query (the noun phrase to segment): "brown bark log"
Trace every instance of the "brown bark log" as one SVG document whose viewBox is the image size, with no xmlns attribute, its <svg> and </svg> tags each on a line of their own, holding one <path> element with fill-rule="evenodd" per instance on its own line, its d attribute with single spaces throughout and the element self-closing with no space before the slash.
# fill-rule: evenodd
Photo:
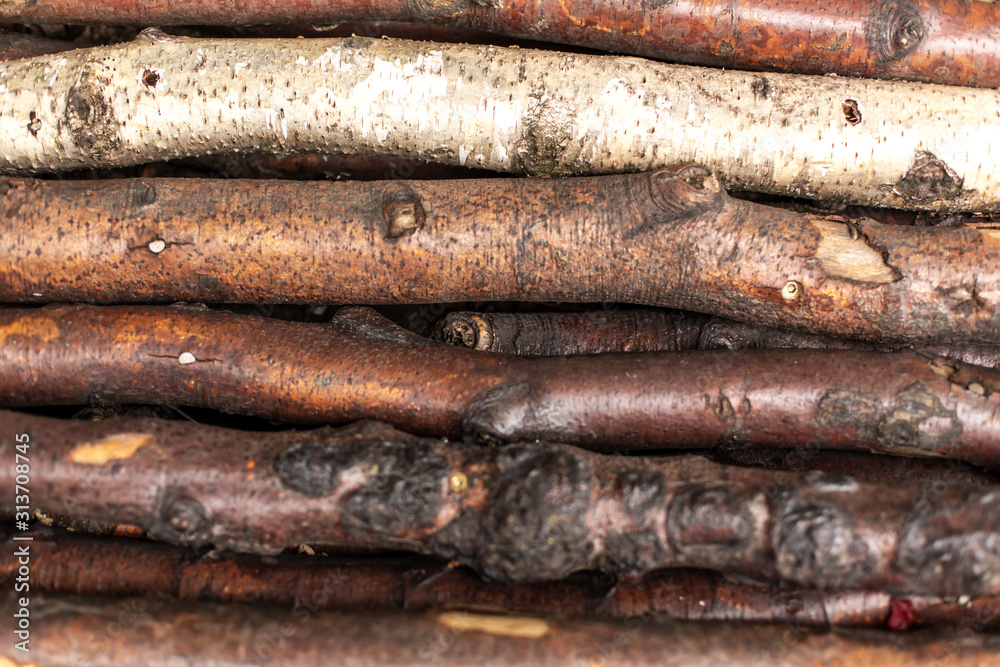
<svg viewBox="0 0 1000 667">
<path fill-rule="evenodd" d="M 3 412 L 0 449 L 11 453 L 15 434 L 30 434 L 31 505 L 44 512 L 136 525 L 164 542 L 271 555 L 301 544 L 400 549 L 458 560 L 496 581 L 513 583 L 556 579 L 584 569 L 633 574 L 664 567 L 693 567 L 829 590 L 864 589 L 898 594 L 982 597 L 1000 595 L 1000 495 L 991 487 L 900 482 L 872 485 L 850 479 L 720 466 L 698 457 L 647 459 L 603 456 L 566 446 L 536 442 L 499 448 L 478 448 L 411 436 L 374 422 L 308 432 L 247 433 L 178 422 L 115 419 L 84 424 Z M 15 486 L 12 465 L 0 472 L 5 488 Z"/>
<path fill-rule="evenodd" d="M 940 356 L 971 364 L 1000 370 L 1000 345 L 923 345 L 917 347 L 829 337 L 802 333 L 678 311 L 637 310 L 601 311 L 521 313 L 492 313 L 465 311 L 449 313 L 435 328 L 432 337 L 457 346 L 505 354 L 551 356 L 629 351 L 673 351 L 697 349 L 820 349 L 878 351 L 886 352 L 913 349 L 925 354 Z"/>
<path fill-rule="evenodd" d="M 78 47 L 67 42 L 31 35 L 9 32 L 0 29 L 0 62 L 66 51 Z"/>
<path fill-rule="evenodd" d="M 506 313 L 452 312 L 436 326 L 433 337 L 456 346 L 503 354 L 550 356 L 620 352 L 674 351 L 695 349 L 702 327 L 708 316 L 676 311 L 642 310 L 574 312 Z"/>
<path fill-rule="evenodd" d="M 888 667 L 904 664 L 947 664 L 951 667 L 985 667 L 995 664 L 999 656 L 993 640 L 968 628 L 949 631 L 926 631 L 907 635 L 854 631 L 820 632 L 789 625 L 745 625 L 665 621 L 646 615 L 622 621 L 506 616 L 459 612 L 370 614 L 301 610 L 290 611 L 203 603 L 180 603 L 151 597 L 116 600 L 40 595 L 31 597 L 31 613 L 41 619 L 31 626 L 30 655 L 17 651 L 12 641 L 3 642 L 0 656 L 21 665 L 29 656 L 34 664 L 102 666 L 200 664 L 266 664 L 299 665 L 336 664 L 348 667 L 429 664 L 445 666 L 474 665 L 506 667 L 510 665 L 540 666 L 556 664 L 622 666 L 701 666 L 759 665 L 829 667 L 847 664 Z M 0 600 L 0 612 L 10 619 L 17 609 L 17 597 L 6 592 Z"/>
<path fill-rule="evenodd" d="M 266 605 L 309 610 L 466 609 L 480 612 L 624 618 L 649 615 L 686 620 L 785 623 L 808 627 L 886 627 L 895 607 L 905 604 L 911 613 L 906 624 L 891 629 L 909 629 L 931 625 L 966 625 L 974 622 L 990 628 L 1000 621 L 1000 598 L 979 598 L 962 603 L 947 598 L 919 596 L 897 599 L 886 593 L 861 591 L 825 592 L 730 580 L 715 573 L 696 570 L 663 570 L 618 579 L 596 572 L 581 572 L 561 580 L 528 584 L 501 584 L 483 580 L 467 568 L 424 557 L 350 559 L 317 555 L 287 554 L 269 558 L 241 555 L 201 555 L 186 549 L 143 540 L 102 538 L 37 528 L 30 532 L 31 588 L 33 592 L 107 596 L 164 595 L 187 601 Z M 15 550 L 23 544 L 9 539 L 0 555 L 0 583 L 14 581 L 19 565 Z"/>
<path fill-rule="evenodd" d="M 63 306 L 0 312 L 0 406 L 27 406 L 95 403 L 188 405 L 297 423 L 320 424 L 372 418 L 418 433 L 488 442 L 546 439 L 600 449 L 683 447 L 707 447 L 721 445 L 868 449 L 890 453 L 958 458 L 986 467 L 1000 467 L 1000 375 L 997 371 L 921 355 L 808 350 L 754 351 L 707 351 L 536 358 L 495 355 L 428 341 L 396 326 L 366 309 L 349 309 L 330 323 L 289 322 L 189 307 Z"/>
<path fill-rule="evenodd" d="M 885 340 L 1000 343 L 1000 230 L 966 227 L 914 229 L 880 225 L 870 221 L 804 215 L 729 198 L 710 174 L 695 165 L 672 171 L 590 178 L 469 180 L 460 182 L 308 183 L 148 179 L 82 183 L 9 179 L 0 183 L 0 293 L 3 301 L 150 301 L 332 303 L 399 303 L 491 300 L 588 302 L 611 301 L 676 307 L 828 335 Z"/>
<path fill-rule="evenodd" d="M 8 0 L 0 6 L 0 19 L 30 23 L 121 23 L 139 25 L 294 23 L 330 24 L 345 21 L 424 21 L 477 28 L 520 38 L 539 39 L 689 63 L 732 68 L 916 80 L 956 85 L 1000 87 L 1000 38 L 993 29 L 1000 23 L 1000 12 L 993 3 L 964 0 L 915 0 L 911 2 L 870 0 L 806 2 L 713 2 L 659 3 L 564 0 L 495 2 L 466 0 L 424 0 L 401 3 L 375 2 L 371 0 L 331 3 L 307 0 L 283 3 L 250 0 L 235 7 L 198 1 L 76 0 Z"/>
<path fill-rule="evenodd" d="M 739 322 L 722 318 L 713 318 L 704 325 L 698 343 L 699 349 L 808 349 L 857 350 L 891 352 L 906 348 L 898 344 L 886 344 L 816 335 Z M 1000 346 L 992 345 L 921 345 L 916 348 L 922 353 L 936 355 L 971 364 L 1000 370 Z"/>
</svg>

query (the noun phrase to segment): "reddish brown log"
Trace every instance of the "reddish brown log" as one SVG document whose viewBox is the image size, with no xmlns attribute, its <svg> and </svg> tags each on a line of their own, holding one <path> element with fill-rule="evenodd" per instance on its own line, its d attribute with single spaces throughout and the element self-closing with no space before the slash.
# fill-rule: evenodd
<svg viewBox="0 0 1000 667">
<path fill-rule="evenodd" d="M 191 0 L 6 0 L 0 7 L 0 20 L 28 23 L 110 23 L 145 25 L 300 23 L 327 24 L 345 21 L 417 21 L 471 27 L 516 37 L 552 41 L 696 64 L 731 68 L 904 79 L 948 84 L 988 87 L 1000 87 L 1000 38 L 994 29 L 1000 22 L 1000 12 L 993 3 L 966 0 L 865 0 L 805 2 L 677 2 L 658 3 L 580 0 L 513 0 L 501 3 L 484 0 L 415 0 L 403 3 L 367 0 L 337 2 L 250 0 L 235 6 Z"/>
<path fill-rule="evenodd" d="M 645 575 L 616 578 L 596 572 L 580 572 L 562 580 L 529 584 L 501 584 L 483 580 L 467 568 L 425 557 L 348 559 L 315 555 L 290 554 L 269 558 L 240 555 L 199 555 L 189 550 L 144 540 L 108 539 L 38 528 L 31 531 L 31 588 L 33 592 L 112 596 L 164 594 L 181 600 L 266 605 L 309 610 L 464 609 L 496 613 L 581 615 L 626 618 L 651 614 L 676 619 L 784 623 L 810 627 L 885 627 L 892 614 L 892 605 L 907 604 L 913 612 L 906 629 L 930 625 L 965 625 L 976 622 L 988 628 L 1000 621 L 1000 598 L 979 598 L 961 604 L 952 599 L 920 595 L 899 600 L 886 593 L 857 591 L 825 592 L 729 580 L 719 574 L 696 570 L 658 570 Z M 15 551 L 22 543 L 9 539 L 0 555 L 0 583 L 13 581 L 19 565 Z"/>
<path fill-rule="evenodd" d="M 113 419 L 89 424 L 3 412 L 0 416 L 0 450 L 12 455 L 16 434 L 30 434 L 31 505 L 41 511 L 136 525 L 164 542 L 271 555 L 301 544 L 394 548 L 455 559 L 496 581 L 513 583 L 556 579 L 584 569 L 633 574 L 664 567 L 692 567 L 828 590 L 863 589 L 896 594 L 981 597 L 1000 595 L 1000 496 L 993 487 L 896 482 L 875 485 L 817 474 L 804 475 L 721 466 L 698 457 L 652 458 L 611 457 L 539 442 L 496 448 L 478 448 L 408 435 L 376 422 L 308 432 L 248 433 L 179 422 Z M 0 469 L 0 483 L 14 487 L 15 470 Z"/>
<path fill-rule="evenodd" d="M 599 665 L 611 667 L 770 665 L 783 666 L 835 667 L 846 664 L 885 667 L 946 664 L 950 667 L 986 667 L 996 664 L 998 653 L 994 640 L 967 627 L 958 630 L 895 634 L 854 631 L 820 632 L 789 625 L 712 624 L 663 620 L 647 615 L 621 621 L 489 615 L 463 612 L 409 613 L 343 613 L 302 609 L 291 611 L 236 605 L 181 603 L 156 598 L 102 599 L 39 595 L 31 597 L 31 613 L 44 620 L 31 624 L 30 655 L 16 650 L 13 640 L 2 643 L 0 660 L 46 665 L 140 666 L 153 667 L 181 664 L 260 664 L 303 665 L 334 664 L 355 667 L 410 665 L 424 663 L 452 667 L 472 665 L 495 666 Z M 10 619 L 17 609 L 17 597 L 7 592 L 0 599 L 0 613 Z"/>
<path fill-rule="evenodd" d="M 707 447 L 725 443 L 752 446 L 850 448 L 914 455 L 959 458 L 985 467 L 1000 467 L 1000 372 L 918 354 L 807 350 L 753 351 L 706 351 L 533 358 L 489 354 L 428 341 L 394 325 L 366 309 L 349 309 L 329 323 L 289 322 L 191 307 L 60 306 L 0 312 L 0 406 L 121 403 L 188 405 L 299 423 L 333 423 L 368 418 L 383 420 L 417 433 L 487 442 L 546 439 L 606 450 L 618 448 Z"/>
<path fill-rule="evenodd" d="M 495 353 L 546 356 L 624 352 L 671 351 L 696 349 L 702 325 L 708 320 L 707 316 L 676 311 L 646 310 L 571 312 L 507 313 L 452 312 L 435 327 L 434 337 L 454 345 Z"/>
<path fill-rule="evenodd" d="M 150 179 L 77 182 L 0 179 L 0 297 L 4 301 L 140 301 L 335 303 L 405 303 L 490 300 L 636 303 L 676 307 L 828 335 L 881 340 L 1000 343 L 1000 230 L 965 227 L 915 229 L 801 214 L 728 198 L 715 178 L 699 166 L 675 170 L 591 178 L 466 180 L 461 182 L 311 183 Z"/>
</svg>

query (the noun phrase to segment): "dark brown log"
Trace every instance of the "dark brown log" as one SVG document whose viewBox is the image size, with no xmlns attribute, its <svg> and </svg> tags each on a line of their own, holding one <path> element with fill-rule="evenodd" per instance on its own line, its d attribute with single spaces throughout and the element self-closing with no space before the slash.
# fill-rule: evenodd
<svg viewBox="0 0 1000 667">
<path fill-rule="evenodd" d="M 638 353 L 567 357 L 512 357 L 458 348 L 416 336 L 366 309 L 348 309 L 329 323 L 290 322 L 192 307 L 122 306 L 61 306 L 0 311 L 0 406 L 125 403 L 187 405 L 304 424 L 336 423 L 371 417 L 417 433 L 491 443 L 545 439 L 607 450 L 627 448 L 706 447 L 721 445 L 866 449 L 899 454 L 959 458 L 981 466 L 1000 469 L 1000 372 L 917 354 L 809 350 L 751 351 L 708 350 L 685 353 Z"/>
<path fill-rule="evenodd" d="M 1000 23 L 1000 12 L 993 3 L 968 0 L 867 0 L 804 2 L 714 2 L 658 3 L 575 0 L 513 0 L 508 2 L 429 0 L 395 3 L 358 0 L 340 2 L 248 0 L 235 7 L 196 0 L 8 0 L 0 6 L 0 20 L 28 23 L 121 23 L 135 25 L 251 24 L 292 23 L 330 24 L 345 21 L 422 21 L 477 28 L 520 38 L 539 39 L 689 63 L 733 68 L 902 79 L 984 87 L 1000 87 L 1000 38 L 993 29 Z"/>
<path fill-rule="evenodd" d="M 76 48 L 75 44 L 38 36 L 4 31 L 0 28 L 0 62 L 49 54 L 56 53 Z"/>
<path fill-rule="evenodd" d="M 17 434 L 30 434 L 31 506 L 41 511 L 136 525 L 163 542 L 270 555 L 304 544 L 400 549 L 458 560 L 495 581 L 514 583 L 556 579 L 584 569 L 633 574 L 664 567 L 692 567 L 828 590 L 874 590 L 896 594 L 982 597 L 1000 595 L 1000 496 L 995 487 L 900 482 L 875 485 L 817 474 L 804 475 L 722 466 L 698 457 L 648 459 L 604 456 L 565 446 L 538 442 L 497 448 L 478 448 L 412 436 L 374 422 L 307 432 L 247 433 L 181 422 L 113 419 L 89 424 L 3 412 L 0 416 L 0 450 L 11 455 Z M 14 468 L 0 469 L 0 483 L 14 487 Z"/>
<path fill-rule="evenodd" d="M 692 313 L 650 310 L 632 311 L 605 310 L 601 311 L 521 313 L 490 313 L 466 311 L 449 313 L 435 328 L 433 337 L 454 345 L 485 351 L 507 354 L 550 356 L 626 351 L 672 351 L 696 349 L 823 349 L 881 351 L 885 352 L 913 349 L 925 354 L 941 356 L 971 364 L 1000 369 L 1000 345 L 923 345 L 917 347 L 828 337 L 738 322 L 724 318 L 710 318 Z"/>
<path fill-rule="evenodd" d="M 780 348 L 803 349 L 856 350 L 889 352 L 908 348 L 899 344 L 883 344 L 803 333 L 735 321 L 724 318 L 714 318 L 704 325 L 698 344 L 699 349 L 773 349 Z M 922 353 L 936 355 L 970 364 L 1000 369 L 1000 346 L 992 345 L 921 345 L 916 348 Z"/>
<path fill-rule="evenodd" d="M 410 303 L 483 300 L 617 302 L 670 306 L 829 335 L 880 340 L 1000 344 L 1000 230 L 967 227 L 905 229 L 867 221 L 805 215 L 728 198 L 715 178 L 698 166 L 675 170 L 591 178 L 466 180 L 459 182 L 315 183 L 149 179 L 75 183 L 12 179 L 0 180 L 0 295 L 3 301 L 147 301 L 333 303 Z"/>
<path fill-rule="evenodd" d="M 677 311 L 647 310 L 605 311 L 577 312 L 503 313 L 451 312 L 435 327 L 434 338 L 462 347 L 504 354 L 549 356 L 617 352 L 673 351 L 695 349 L 702 326 L 707 320 L 707 316 Z"/>
<path fill-rule="evenodd" d="M 44 665 L 142 666 L 153 667 L 181 664 L 300 665 L 336 664 L 348 667 L 409 665 L 425 663 L 450 667 L 473 665 L 494 666 L 601 665 L 606 667 L 763 665 L 833 667 L 847 664 L 881 667 L 946 664 L 950 667 L 986 667 L 996 664 L 999 655 L 993 639 L 966 626 L 957 630 L 896 634 L 862 631 L 819 632 L 791 625 L 712 624 L 661 620 L 649 615 L 614 621 L 494 615 L 464 612 L 404 613 L 347 613 L 302 609 L 291 611 L 246 606 L 182 603 L 154 598 L 111 600 L 33 594 L 31 601 L 32 617 L 30 655 L 16 650 L 13 640 L 2 643 L 0 659 Z M 0 600 L 0 613 L 10 619 L 17 609 L 17 597 L 5 591 Z"/>
<path fill-rule="evenodd" d="M 597 572 L 580 572 L 558 581 L 523 584 L 501 584 L 483 580 L 467 568 L 433 558 L 417 557 L 349 559 L 321 555 L 285 554 L 269 558 L 241 555 L 200 555 L 190 550 L 144 540 L 98 538 L 37 527 L 31 531 L 31 588 L 32 592 L 109 596 L 164 594 L 181 600 L 266 605 L 309 610 L 463 609 L 481 612 L 627 618 L 652 614 L 675 619 L 784 623 L 807 627 L 886 627 L 895 606 L 905 605 L 912 612 L 904 629 L 933 625 L 966 625 L 974 622 L 990 628 L 1000 621 L 1000 599 L 992 597 L 963 601 L 927 595 L 897 599 L 886 593 L 861 591 L 825 592 L 730 580 L 716 573 L 696 570 L 658 570 L 644 575 L 616 578 Z M 8 539 L 0 556 L 0 584 L 14 581 L 19 565 L 15 552 L 22 543 Z"/>
</svg>

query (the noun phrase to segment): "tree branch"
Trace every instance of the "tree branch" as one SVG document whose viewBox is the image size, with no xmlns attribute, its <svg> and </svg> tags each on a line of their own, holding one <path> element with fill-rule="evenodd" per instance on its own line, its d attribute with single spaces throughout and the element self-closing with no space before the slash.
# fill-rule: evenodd
<svg viewBox="0 0 1000 667">
<path fill-rule="evenodd" d="M 537 442 L 498 448 L 480 448 L 411 436 L 374 422 L 308 432 L 247 433 L 178 422 L 113 419 L 97 423 L 69 422 L 4 412 L 0 421 L 0 449 L 11 452 L 15 433 L 30 433 L 32 458 L 32 503 L 42 512 L 137 525 L 165 542 L 272 555 L 301 544 L 399 549 L 454 559 L 499 582 L 513 583 L 556 579 L 587 568 L 616 573 L 644 572 L 663 567 L 693 567 L 829 590 L 867 589 L 906 595 L 989 596 L 1000 594 L 1000 497 L 991 487 L 900 482 L 875 485 L 821 475 L 803 475 L 721 466 L 698 457 L 647 459 L 603 456 L 564 446 Z M 13 466 L 0 470 L 0 480 L 8 489 L 14 485 Z"/>
<path fill-rule="evenodd" d="M 712 175 L 699 166 L 689 165 L 653 173 L 567 179 L 502 179 L 441 182 L 307 183 L 152 179 L 91 181 L 0 180 L 0 287 L 6 301 L 142 301 L 334 303 L 399 303 L 490 300 L 616 302 L 670 306 L 829 335 L 909 342 L 1000 343 L 1000 230 L 971 227 L 903 228 L 857 219 L 802 214 L 729 198 Z"/>
<path fill-rule="evenodd" d="M 840 78 L 716 71 L 623 58 L 519 49 L 356 38 L 323 40 L 220 40 L 173 37 L 147 30 L 131 43 L 0 64 L 0 133 L 11 138 L 0 157 L 0 172 L 24 172 L 135 164 L 170 158 L 232 152 L 313 152 L 386 154 L 521 173 L 606 173 L 647 170 L 681 162 L 700 161 L 731 186 L 799 196 L 940 211 L 1000 209 L 1000 166 L 987 157 L 1000 152 L 1000 133 L 993 110 L 1000 104 L 1000 92 Z M 27 130 L 33 112 L 40 124 L 36 131 Z"/>
<path fill-rule="evenodd" d="M 63 307 L 0 311 L 0 406 L 102 403 L 173 403 L 309 424 L 375 418 L 418 433 L 492 443 L 544 439 L 603 449 L 682 447 L 708 447 L 723 443 L 751 446 L 850 448 L 911 455 L 959 458 L 987 467 L 1000 467 L 1000 375 L 996 371 L 914 354 L 815 351 L 716 351 L 535 358 L 493 355 L 432 342 L 402 329 L 364 309 L 352 310 L 328 324 L 297 323 L 181 307 Z"/>
<path fill-rule="evenodd" d="M 730 68 L 909 79 L 955 85 L 1000 87 L 1000 43 L 993 29 L 1000 21 L 995 4 L 958 0 L 915 0 L 911 2 L 880 2 L 876 0 L 785 2 L 766 0 L 749 7 L 737 2 L 648 3 L 574 0 L 509 0 L 502 2 L 467 0 L 415 0 L 397 3 L 377 3 L 342 0 L 333 4 L 313 1 L 279 3 L 249 0 L 232 7 L 190 0 L 109 0 L 8 0 L 0 6 L 0 19 L 28 23 L 120 23 L 138 25 L 272 24 L 296 22 L 318 24 L 376 20 L 423 21 L 478 28 L 517 37 L 559 42 L 688 63 Z"/>
<path fill-rule="evenodd" d="M 98 538 L 35 527 L 31 532 L 31 584 L 33 592 L 107 596 L 166 595 L 180 600 L 277 606 L 289 609 L 390 610 L 462 609 L 493 613 L 629 618 L 648 615 L 686 620 L 787 623 L 803 627 L 861 627 L 907 629 L 931 625 L 993 625 L 1000 622 L 1000 598 L 978 598 L 961 604 L 953 599 L 930 596 L 895 597 L 881 592 L 846 591 L 842 593 L 783 587 L 732 580 L 710 572 L 694 570 L 662 570 L 618 579 L 596 572 L 582 572 L 557 581 L 507 585 L 483 580 L 469 570 L 438 559 L 418 557 L 366 559 L 289 554 L 263 558 L 243 555 L 200 555 L 189 550 L 144 540 Z M 0 557 L 0 582 L 15 579 L 19 565 L 15 551 L 21 543 L 8 540 Z"/>
<path fill-rule="evenodd" d="M 507 616 L 462 612 L 442 612 L 422 614 L 338 612 L 299 610 L 292 611 L 205 603 L 181 603 L 155 598 L 100 599 L 63 596 L 32 595 L 31 617 L 45 620 L 31 626 L 31 660 L 40 664 L 77 664 L 84 655 L 94 667 L 136 665 L 155 667 L 179 664 L 253 664 L 312 665 L 332 661 L 354 667 L 412 665 L 417 662 L 453 667 L 475 664 L 487 667 L 537 667 L 555 664 L 598 664 L 614 667 L 753 664 L 814 665 L 857 664 L 878 667 L 945 661 L 951 667 L 982 667 L 998 660 L 992 637 L 968 632 L 922 632 L 906 636 L 842 631 L 833 634 L 784 625 L 711 624 L 663 621 L 649 615 L 634 616 L 627 625 L 619 621 Z M 0 599 L 0 613 L 10 619 L 17 609 L 17 594 L 5 592 Z M 0 657 L 20 662 L 26 656 L 9 640 L 0 647 Z"/>
</svg>

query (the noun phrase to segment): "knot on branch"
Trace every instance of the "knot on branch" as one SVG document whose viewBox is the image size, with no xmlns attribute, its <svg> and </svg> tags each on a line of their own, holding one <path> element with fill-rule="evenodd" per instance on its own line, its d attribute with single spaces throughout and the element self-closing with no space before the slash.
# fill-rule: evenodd
<svg viewBox="0 0 1000 667">
<path fill-rule="evenodd" d="M 539 405 L 539 398 L 534 388 L 526 381 L 499 386 L 487 392 L 472 403 L 462 417 L 462 432 L 465 440 L 477 444 L 494 445 L 521 440 L 530 440 L 535 438 L 534 431 L 538 430 L 539 421 L 537 413 Z"/>
<path fill-rule="evenodd" d="M 494 331 L 491 321 L 487 318 L 475 313 L 451 313 L 437 326 L 434 337 L 451 345 L 473 349 L 488 350 L 492 346 L 494 338 Z"/>
<path fill-rule="evenodd" d="M 649 230 L 692 218 L 715 208 L 724 201 L 724 191 L 718 179 L 705 167 L 695 164 L 684 164 L 679 166 L 646 173 L 643 177 L 644 186 L 637 194 L 642 214 L 640 221 L 627 232 L 625 237 L 630 238 Z"/>
<path fill-rule="evenodd" d="M 385 425 L 370 425 L 359 430 L 355 428 L 340 430 L 336 440 L 298 443 L 281 453 L 275 461 L 275 472 L 287 487 L 310 498 L 334 495 L 342 496 L 341 520 L 346 526 L 358 529 L 366 534 L 380 534 L 392 537 L 414 530 L 426 530 L 434 527 L 443 504 L 451 468 L 447 460 L 438 453 L 434 442 L 403 434 Z"/>
<path fill-rule="evenodd" d="M 98 76 L 88 65 L 81 76 L 69 91 L 65 115 L 67 124 L 74 143 L 95 162 L 103 161 L 113 155 L 119 144 L 119 124 L 112 107 L 106 98 L 104 91 L 109 82 L 106 78 Z"/>
<path fill-rule="evenodd" d="M 892 186 L 892 192 L 915 204 L 923 204 L 956 198 L 962 192 L 963 180 L 948 165 L 928 151 L 917 151 L 912 165 L 903 177 Z"/>
<path fill-rule="evenodd" d="M 784 579 L 800 584 L 826 589 L 840 589 L 849 587 L 864 579 L 876 565 L 867 544 L 855 528 L 853 517 L 840 509 L 813 501 L 803 500 L 794 495 L 780 502 L 775 514 L 772 539 L 778 573 Z"/>
<path fill-rule="evenodd" d="M 753 497 L 744 497 L 734 493 L 731 489 L 711 488 L 703 484 L 695 484 L 678 492 L 670 504 L 668 512 L 668 534 L 671 546 L 680 554 L 723 562 L 733 550 L 739 548 L 752 538 L 755 525 L 750 509 L 755 504 Z"/>
<path fill-rule="evenodd" d="M 171 487 L 165 491 L 161 500 L 158 515 L 154 523 L 148 531 L 151 536 L 171 543 L 198 547 L 208 542 L 209 533 L 212 523 L 207 511 L 198 501 L 182 494 L 175 488 Z"/>
<path fill-rule="evenodd" d="M 386 223 L 385 238 L 394 239 L 411 234 L 424 226 L 426 215 L 420 196 L 407 184 L 400 182 L 392 182 L 385 185 L 385 190 L 382 200 L 382 213 Z"/>
<path fill-rule="evenodd" d="M 885 0 L 871 15 L 865 27 L 866 37 L 870 49 L 880 61 L 894 61 L 908 55 L 916 49 L 924 37 L 925 29 L 920 12 L 914 5 L 904 0 Z"/>
<path fill-rule="evenodd" d="M 760 340 L 760 329 L 727 319 L 721 318 L 713 318 L 703 327 L 698 340 L 698 349 L 727 349 L 731 350 L 744 349 L 756 349 L 762 347 Z"/>
<path fill-rule="evenodd" d="M 559 579 L 586 567 L 595 547 L 585 518 L 589 513 L 592 494 L 592 474 L 586 463 L 571 452 L 553 445 L 534 443 L 514 445 L 502 451 L 498 458 L 500 473 L 486 509 L 484 550 L 478 555 L 480 570 L 489 578 L 503 582 L 518 582 Z"/>
<path fill-rule="evenodd" d="M 923 507 L 909 519 L 900 535 L 895 562 L 895 568 L 933 591 L 946 581 L 971 596 L 990 595 L 1000 586 L 1000 536 L 996 529 L 1000 516 L 997 493 L 977 493 L 960 504 L 934 508 Z M 933 486 L 928 484 L 922 502 L 935 503 Z"/>
</svg>

